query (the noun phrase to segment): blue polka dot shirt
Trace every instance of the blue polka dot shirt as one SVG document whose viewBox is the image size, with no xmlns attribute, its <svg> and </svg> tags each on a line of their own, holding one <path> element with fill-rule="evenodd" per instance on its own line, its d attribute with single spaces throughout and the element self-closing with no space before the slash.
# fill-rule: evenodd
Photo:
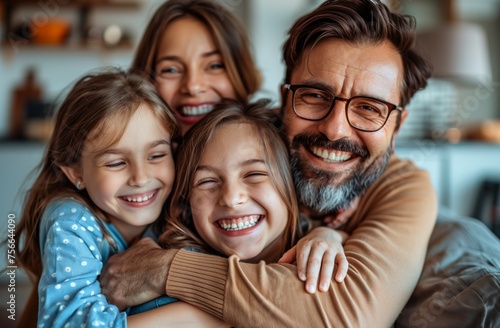
<svg viewBox="0 0 500 328">
<path fill-rule="evenodd" d="M 98 278 L 105 262 L 111 256 L 126 249 L 127 245 L 124 239 L 112 224 L 102 222 L 106 229 L 116 243 L 117 249 L 112 248 L 105 239 L 96 218 L 87 207 L 71 199 L 63 199 L 49 204 L 44 213 L 40 227 L 40 245 L 43 264 L 43 272 L 38 286 L 39 302 L 38 327 L 126 327 L 126 313 L 119 311 L 117 307 L 109 303 L 101 292 Z"/>
</svg>

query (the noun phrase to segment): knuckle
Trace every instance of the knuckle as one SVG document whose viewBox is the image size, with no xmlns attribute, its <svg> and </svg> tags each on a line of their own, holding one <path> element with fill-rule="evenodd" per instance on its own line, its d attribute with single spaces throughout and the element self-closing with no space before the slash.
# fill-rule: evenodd
<svg viewBox="0 0 500 328">
<path fill-rule="evenodd" d="M 322 265 L 321 264 L 321 260 L 315 257 L 311 257 L 310 259 L 309 257 L 308 265 L 310 266 L 314 266 L 314 267 Z"/>
<path fill-rule="evenodd" d="M 334 258 L 327 257 L 323 259 L 322 265 L 324 266 L 333 267 L 335 265 L 335 261 Z"/>
<path fill-rule="evenodd" d="M 330 248 L 330 246 L 327 242 L 323 241 L 316 241 L 313 246 L 312 248 L 315 250 L 326 250 Z"/>
</svg>

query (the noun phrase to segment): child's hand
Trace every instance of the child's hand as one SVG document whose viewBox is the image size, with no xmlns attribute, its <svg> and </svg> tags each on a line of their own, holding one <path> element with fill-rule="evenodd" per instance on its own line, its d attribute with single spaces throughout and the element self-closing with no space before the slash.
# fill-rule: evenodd
<svg viewBox="0 0 500 328">
<path fill-rule="evenodd" d="M 312 230 L 309 234 L 304 237 L 291 249 L 284 254 L 278 263 L 293 263 L 296 258 L 299 279 L 306 282 L 306 289 L 310 294 L 315 292 L 319 281 L 319 291 L 327 291 L 332 278 L 333 273 L 336 267 L 335 281 L 342 282 L 347 274 L 348 264 L 347 260 L 345 256 L 342 244 L 348 236 L 345 232 L 336 230 L 326 227 L 319 227 Z"/>
</svg>

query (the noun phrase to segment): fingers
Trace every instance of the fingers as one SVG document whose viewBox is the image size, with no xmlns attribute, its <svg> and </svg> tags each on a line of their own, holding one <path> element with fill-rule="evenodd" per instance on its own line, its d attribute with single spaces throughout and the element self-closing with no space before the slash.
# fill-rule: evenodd
<svg viewBox="0 0 500 328">
<path fill-rule="evenodd" d="M 295 262 L 296 258 L 296 246 L 293 246 L 291 249 L 284 253 L 282 257 L 278 260 L 278 263 L 289 263 L 291 264 Z"/>
<path fill-rule="evenodd" d="M 306 241 L 304 242 L 300 242 L 293 248 L 296 248 L 296 258 L 297 270 L 298 278 L 302 281 L 306 281 L 309 267 L 310 254 L 311 248 L 311 241 Z M 314 290 L 312 292 L 313 294 L 315 290 L 315 286 L 311 286 Z M 306 291 L 307 289 L 307 283 L 306 285 Z"/>
<path fill-rule="evenodd" d="M 306 270 L 306 285 L 305 283 L 306 289 L 309 293 L 315 293 L 317 288 L 319 278 L 322 271 L 322 267 L 324 262 L 328 267 L 329 265 L 329 270 L 333 270 L 333 266 L 330 262 L 333 262 L 333 258 L 329 262 L 328 257 L 328 244 L 324 242 L 316 242 L 308 249 L 311 250 L 307 253 L 308 257 L 304 270 Z M 330 274 L 330 280 L 331 278 L 331 272 Z M 325 282 L 322 280 L 323 284 Z"/>
<path fill-rule="evenodd" d="M 347 274 L 348 270 L 348 261 L 343 252 L 339 252 L 336 257 L 337 271 L 335 276 L 335 280 L 338 282 L 343 282 L 344 279 Z"/>
<path fill-rule="evenodd" d="M 335 266 L 335 258 L 329 253 L 331 252 L 326 252 L 323 257 L 323 260 L 321 270 L 321 274 L 319 277 L 319 290 L 323 292 L 327 291 L 331 282 L 331 281 Z"/>
<path fill-rule="evenodd" d="M 315 243 L 310 249 L 306 262 L 306 266 L 302 269 L 306 271 L 305 277 L 306 275 L 306 291 L 310 293 L 315 293 L 317 289 L 323 292 L 328 291 L 334 273 L 336 270 L 335 279 L 338 282 L 342 282 L 347 274 L 348 266 L 348 262 L 342 248 L 328 248 L 328 243 Z"/>
<path fill-rule="evenodd" d="M 332 281 L 333 276 L 335 272 L 335 280 L 342 281 L 347 273 L 348 266 L 342 245 L 347 239 L 349 235 L 347 233 L 325 227 L 319 227 L 314 229 L 297 243 L 296 250 L 297 273 L 300 280 L 305 282 L 305 290 L 310 293 L 315 293 L 318 288 L 321 291 L 327 291 Z M 293 253 L 286 254 L 287 260 L 289 260 Z"/>
</svg>

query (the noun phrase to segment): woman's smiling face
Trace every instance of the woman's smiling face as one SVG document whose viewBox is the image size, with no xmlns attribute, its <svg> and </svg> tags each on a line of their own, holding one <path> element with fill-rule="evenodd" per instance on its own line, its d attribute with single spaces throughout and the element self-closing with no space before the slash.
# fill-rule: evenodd
<svg viewBox="0 0 500 328">
<path fill-rule="evenodd" d="M 220 102 L 223 98 L 236 99 L 236 93 L 226 70 L 224 62 L 220 52 L 217 48 L 210 32 L 206 26 L 198 20 L 188 17 L 184 17 L 176 20 L 169 24 L 163 34 L 156 54 L 155 73 L 155 80 L 158 91 L 163 99 L 175 113 L 181 124 L 183 134 L 195 123 L 201 119 L 204 115 L 212 110 L 214 105 Z"/>
</svg>

